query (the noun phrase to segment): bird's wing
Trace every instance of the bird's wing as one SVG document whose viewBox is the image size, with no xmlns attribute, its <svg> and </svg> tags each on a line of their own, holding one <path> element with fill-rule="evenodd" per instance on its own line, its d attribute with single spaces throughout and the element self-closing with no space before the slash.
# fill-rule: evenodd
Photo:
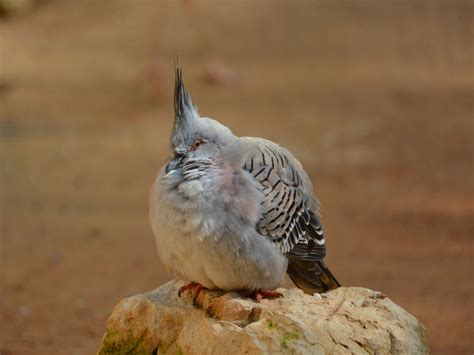
<svg viewBox="0 0 474 355">
<path fill-rule="evenodd" d="M 318 213 L 318 203 L 313 193 L 311 183 L 298 160 L 287 150 L 272 142 L 260 139 L 252 139 L 252 149 L 243 167 L 256 181 L 264 196 L 262 203 L 262 215 L 256 226 L 258 232 L 277 244 L 283 254 L 288 254 L 301 260 L 321 260 L 325 255 L 325 240 Z"/>
</svg>

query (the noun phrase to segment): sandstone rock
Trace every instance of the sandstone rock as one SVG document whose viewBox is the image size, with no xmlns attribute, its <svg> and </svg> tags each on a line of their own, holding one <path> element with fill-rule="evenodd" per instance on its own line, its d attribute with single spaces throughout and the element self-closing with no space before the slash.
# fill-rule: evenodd
<svg viewBox="0 0 474 355">
<path fill-rule="evenodd" d="M 285 297 L 257 302 L 234 293 L 226 293 L 214 291 L 202 291 L 194 306 L 190 292 L 186 292 L 179 299 L 178 290 L 182 283 L 178 281 L 171 281 L 154 291 L 124 299 L 115 308 L 107 323 L 107 327 L 98 354 L 160 353 L 179 354 L 269 354 L 277 353 L 320 354 L 425 354 L 429 352 L 425 328 L 418 320 L 380 293 L 362 288 L 340 288 L 323 295 L 310 296 L 297 289 L 278 289 Z"/>
</svg>

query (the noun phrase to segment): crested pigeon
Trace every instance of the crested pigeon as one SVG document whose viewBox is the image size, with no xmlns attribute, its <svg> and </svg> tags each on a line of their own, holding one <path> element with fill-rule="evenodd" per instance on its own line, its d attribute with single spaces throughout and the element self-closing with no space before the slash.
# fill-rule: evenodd
<svg viewBox="0 0 474 355">
<path fill-rule="evenodd" d="M 195 287 L 230 291 L 269 292 L 278 287 L 287 273 L 296 286 L 308 294 L 319 293 L 341 286 L 322 260 L 326 256 L 325 240 L 319 214 L 319 203 L 313 191 L 312 183 L 298 160 L 286 149 L 266 139 L 235 136 L 229 128 L 210 118 L 200 117 L 188 91 L 184 86 L 182 72 L 178 66 L 175 75 L 175 92 L 174 101 L 175 119 L 170 139 L 172 156 L 160 170 L 150 190 L 150 220 L 161 262 L 167 270 L 180 279 L 191 282 L 187 287 Z"/>
</svg>

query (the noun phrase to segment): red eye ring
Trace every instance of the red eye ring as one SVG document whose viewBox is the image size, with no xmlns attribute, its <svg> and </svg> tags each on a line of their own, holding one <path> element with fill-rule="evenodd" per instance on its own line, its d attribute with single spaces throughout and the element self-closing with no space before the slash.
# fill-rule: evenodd
<svg viewBox="0 0 474 355">
<path fill-rule="evenodd" d="M 192 151 L 194 151 L 200 146 L 204 143 L 204 141 L 200 139 L 199 139 L 195 141 L 194 142 L 190 147 L 189 150 Z"/>
</svg>

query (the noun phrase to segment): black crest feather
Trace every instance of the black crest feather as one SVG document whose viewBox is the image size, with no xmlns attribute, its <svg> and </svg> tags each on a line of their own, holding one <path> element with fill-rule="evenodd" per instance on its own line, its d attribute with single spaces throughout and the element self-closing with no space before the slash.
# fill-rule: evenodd
<svg viewBox="0 0 474 355">
<path fill-rule="evenodd" d="M 176 65 L 175 78 L 175 86 L 174 105 L 176 121 L 178 122 L 192 117 L 195 113 L 195 109 L 190 95 L 184 84 L 182 71 L 178 64 Z"/>
</svg>

